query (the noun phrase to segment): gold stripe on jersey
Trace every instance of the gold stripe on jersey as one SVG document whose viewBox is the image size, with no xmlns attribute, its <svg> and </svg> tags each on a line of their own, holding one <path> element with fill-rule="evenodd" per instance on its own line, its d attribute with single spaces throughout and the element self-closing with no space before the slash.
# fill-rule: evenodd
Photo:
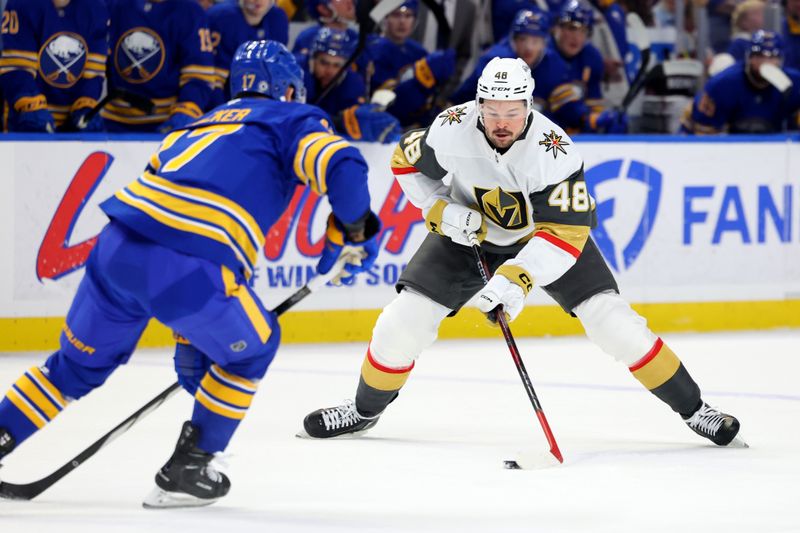
<svg viewBox="0 0 800 533">
<path fill-rule="evenodd" d="M 258 248 L 264 240 L 264 235 L 251 215 L 234 202 L 219 195 L 192 187 L 180 186 L 146 171 L 139 179 L 128 185 L 125 189 L 136 196 L 146 199 L 152 204 L 168 209 L 176 217 L 191 225 L 204 222 L 222 229 L 232 240 L 232 244 L 244 253 L 251 270 L 257 259 Z"/>
<path fill-rule="evenodd" d="M 182 86 L 191 81 L 196 79 L 214 85 L 217 81 L 216 69 L 212 66 L 194 65 L 185 65 L 180 71 L 179 85 Z"/>
<path fill-rule="evenodd" d="M 306 135 L 300 140 L 294 160 L 294 172 L 302 181 L 310 186 L 315 193 L 322 195 L 327 191 L 327 169 L 331 159 L 335 153 L 351 145 L 341 137 L 325 132 L 315 132 Z"/>
<path fill-rule="evenodd" d="M 272 331 L 267 321 L 249 290 L 248 287 L 237 283 L 233 271 L 222 265 L 222 275 L 226 296 L 236 298 L 239 302 L 262 343 L 266 343 Z"/>
<path fill-rule="evenodd" d="M 6 396 L 37 428 L 41 428 L 48 422 L 57 416 L 67 403 L 60 392 L 49 380 L 39 368 L 32 367 L 16 381 L 8 392 Z"/>
<path fill-rule="evenodd" d="M 553 222 L 536 222 L 534 234 L 540 232 L 545 232 L 574 247 L 578 250 L 582 251 L 588 238 L 590 230 L 588 226 L 561 224 Z"/>
<path fill-rule="evenodd" d="M 554 112 L 570 102 L 580 100 L 580 95 L 573 84 L 562 84 L 554 89 L 548 98 L 548 103 L 552 112 Z"/>
<path fill-rule="evenodd" d="M 228 404 L 229 408 L 246 410 L 251 405 L 255 391 L 244 391 L 228 382 L 215 373 L 213 366 L 206 374 L 202 380 L 199 387 L 202 388 L 206 395 L 218 401 Z"/>
<path fill-rule="evenodd" d="M 48 420 L 41 414 L 22 396 L 13 388 L 7 392 L 6 398 L 19 409 L 39 430 L 47 424 Z"/>
</svg>

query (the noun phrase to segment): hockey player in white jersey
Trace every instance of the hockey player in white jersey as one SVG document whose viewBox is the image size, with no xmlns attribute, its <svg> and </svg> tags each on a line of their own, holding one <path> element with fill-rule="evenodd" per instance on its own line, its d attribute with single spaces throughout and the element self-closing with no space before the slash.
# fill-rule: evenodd
<svg viewBox="0 0 800 533">
<path fill-rule="evenodd" d="M 567 312 L 579 318 L 589 338 L 607 353 L 628 367 L 636 379 L 678 414 L 693 431 L 719 445 L 741 444 L 738 419 L 709 406 L 702 400 L 700 390 L 676 354 L 647 327 L 646 321 L 619 295 L 616 281 L 588 232 L 596 224 L 595 205 L 584 180 L 583 161 L 572 140 L 556 124 L 532 108 L 533 80 L 528 66 L 521 59 L 495 58 L 484 68 L 478 84 L 476 101 L 446 109 L 427 129 L 406 132 L 392 156 L 392 170 L 410 201 L 421 209 L 430 232 L 400 277 L 397 297 L 384 308 L 377 321 L 362 367 L 355 400 L 312 412 L 304 419 L 304 431 L 312 438 L 327 438 L 362 432 L 374 426 L 405 383 L 420 353 L 435 341 L 441 320 L 456 313 L 476 292 L 479 309 L 490 317 L 500 304 L 510 321 L 516 318 L 535 282 Z M 484 286 L 470 246 L 470 234 L 476 234 L 494 276 Z"/>
</svg>

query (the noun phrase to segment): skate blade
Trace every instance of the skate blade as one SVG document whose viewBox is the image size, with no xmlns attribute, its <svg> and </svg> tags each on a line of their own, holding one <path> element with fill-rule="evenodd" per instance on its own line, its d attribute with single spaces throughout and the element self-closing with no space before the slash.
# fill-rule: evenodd
<svg viewBox="0 0 800 533">
<path fill-rule="evenodd" d="M 741 436 L 741 434 L 737 434 L 731 442 L 726 445 L 726 447 L 731 448 L 749 448 L 749 446 L 744 440 Z"/>
<path fill-rule="evenodd" d="M 362 436 L 368 432 L 372 428 L 367 428 L 356 432 L 344 434 L 332 437 L 314 437 L 310 435 L 303 428 L 295 434 L 296 438 L 311 440 L 342 440 L 358 438 Z"/>
<path fill-rule="evenodd" d="M 142 503 L 142 506 L 147 509 L 161 509 L 184 508 L 207 506 L 217 501 L 220 498 L 208 499 L 203 499 L 181 492 L 171 492 L 165 491 L 159 487 L 155 487 Z"/>
</svg>

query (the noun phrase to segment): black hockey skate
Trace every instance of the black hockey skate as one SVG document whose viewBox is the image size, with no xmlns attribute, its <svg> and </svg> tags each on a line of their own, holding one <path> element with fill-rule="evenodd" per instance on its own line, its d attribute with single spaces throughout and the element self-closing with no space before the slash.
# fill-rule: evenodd
<svg viewBox="0 0 800 533">
<path fill-rule="evenodd" d="M 227 494 L 230 488 L 230 482 L 227 476 L 217 471 L 210 463 L 214 456 L 195 446 L 199 438 L 199 429 L 187 420 L 183 426 L 175 451 L 167 462 L 155 476 L 156 487 L 142 504 L 146 508 L 164 508 L 189 507 L 209 505 Z"/>
<path fill-rule="evenodd" d="M 380 415 L 369 417 L 362 416 L 358 411 L 355 404 L 352 400 L 346 400 L 342 405 L 315 411 L 306 416 L 304 420 L 304 432 L 298 433 L 297 437 L 323 439 L 344 436 L 356 436 L 365 432 L 376 424 Z"/>
<path fill-rule="evenodd" d="M 690 417 L 684 420 L 687 425 L 697 434 L 710 440 L 720 446 L 743 447 L 749 447 L 739 435 L 740 424 L 736 418 L 729 414 L 723 413 L 703 402 L 700 408 Z"/>
</svg>

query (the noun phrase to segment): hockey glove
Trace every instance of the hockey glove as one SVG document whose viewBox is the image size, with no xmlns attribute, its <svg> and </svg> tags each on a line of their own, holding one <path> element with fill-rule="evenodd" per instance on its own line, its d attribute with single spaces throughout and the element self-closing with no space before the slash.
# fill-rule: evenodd
<svg viewBox="0 0 800 533">
<path fill-rule="evenodd" d="M 369 142 L 394 143 L 398 142 L 402 133 L 402 129 L 397 119 L 393 115 L 380 110 L 379 104 L 363 104 L 353 106 L 343 111 L 342 117 L 344 124 L 344 129 L 348 136 L 353 140 Z"/>
<path fill-rule="evenodd" d="M 170 132 L 184 127 L 193 122 L 202 116 L 202 112 L 198 106 L 192 102 L 178 102 L 171 107 L 171 115 L 168 121 L 163 124 L 159 130 L 163 133 Z"/>
<path fill-rule="evenodd" d="M 455 69 L 455 52 L 452 48 L 433 52 L 415 62 L 414 67 L 414 77 L 421 85 L 427 89 L 431 89 L 436 85 L 443 85 L 445 81 L 451 77 Z"/>
<path fill-rule="evenodd" d="M 466 246 L 471 246 L 469 235 L 475 233 L 481 243 L 485 239 L 487 232 L 486 222 L 478 211 L 455 203 L 449 203 L 440 198 L 429 211 L 425 219 L 426 226 L 429 231 L 448 237 L 455 243 Z"/>
<path fill-rule="evenodd" d="M 598 114 L 593 116 L 592 125 L 594 130 L 611 134 L 622 134 L 627 133 L 627 129 L 628 121 L 627 116 L 624 112 L 611 109 L 607 109 Z"/>
<path fill-rule="evenodd" d="M 104 121 L 99 113 L 95 113 L 93 117 L 87 119 L 87 117 L 98 103 L 96 100 L 86 97 L 81 97 L 73 104 L 70 116 L 70 122 L 73 128 L 78 131 L 93 132 L 97 132 L 104 131 L 105 127 Z"/>
<path fill-rule="evenodd" d="M 14 113 L 10 114 L 9 119 L 11 131 L 53 133 L 55 130 L 55 122 L 50 112 L 47 108 L 47 102 L 43 95 L 29 96 L 19 98 L 14 104 Z"/>
<path fill-rule="evenodd" d="M 190 394 L 194 395 L 202 379 L 208 371 L 212 363 L 211 359 L 189 343 L 189 341 L 178 334 L 173 333 L 176 343 L 174 358 L 174 365 L 179 384 Z"/>
<path fill-rule="evenodd" d="M 322 254 L 317 266 L 317 272 L 324 275 L 332 268 L 345 248 L 349 251 L 355 250 L 356 254 L 346 265 L 342 276 L 338 276 L 331 282 L 338 286 L 341 279 L 369 270 L 376 260 L 378 253 L 378 238 L 381 228 L 380 220 L 374 213 L 369 212 L 362 231 L 348 231 L 344 226 L 333 214 L 329 215 L 325 244 Z"/>
<path fill-rule="evenodd" d="M 505 263 L 498 268 L 495 274 L 478 294 L 477 305 L 480 311 L 486 314 L 491 323 L 496 324 L 497 320 L 495 310 L 502 304 L 508 323 L 513 321 L 523 309 L 525 298 L 533 287 L 533 278 L 526 270 L 518 266 Z"/>
</svg>

